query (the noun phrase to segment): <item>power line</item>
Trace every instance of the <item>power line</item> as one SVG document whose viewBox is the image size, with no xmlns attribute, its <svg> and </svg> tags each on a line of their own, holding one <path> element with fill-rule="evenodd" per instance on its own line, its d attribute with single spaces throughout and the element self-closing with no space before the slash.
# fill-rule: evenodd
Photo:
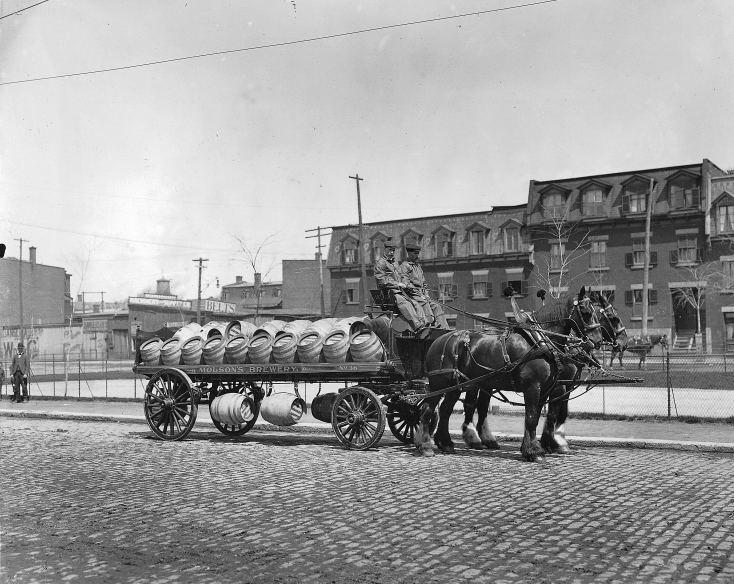
<svg viewBox="0 0 734 584">
<path fill-rule="evenodd" d="M 2 82 L 0 86 L 33 82 L 110 72 L 170 63 L 193 59 L 230 54 L 234 53 L 271 48 L 282 47 L 310 42 L 319 41 L 360 34 L 441 21 L 482 15 L 491 13 L 535 6 L 558 1 L 559 0 L 541 0 L 536 2 L 463 14 L 453 15 L 376 27 L 360 30 L 289 41 L 207 53 L 130 65 L 73 73 L 21 80 Z"/>
<path fill-rule="evenodd" d="M 7 18 L 11 16 L 27 10 L 34 7 L 49 1 L 50 0 L 43 0 L 39 2 L 37 2 L 37 3 L 27 7 L 8 14 L 0 17 L 0 20 Z"/>
</svg>

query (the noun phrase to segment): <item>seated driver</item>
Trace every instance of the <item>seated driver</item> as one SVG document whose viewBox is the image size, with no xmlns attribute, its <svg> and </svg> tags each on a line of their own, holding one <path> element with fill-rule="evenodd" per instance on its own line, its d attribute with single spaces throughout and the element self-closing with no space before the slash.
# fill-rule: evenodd
<svg viewBox="0 0 734 584">
<path fill-rule="evenodd" d="M 400 264 L 400 270 L 404 277 L 408 285 L 406 291 L 410 299 L 420 306 L 429 324 L 439 327 L 449 329 L 442 307 L 429 297 L 427 286 L 422 268 L 418 263 L 418 259 L 421 249 L 419 245 L 411 243 L 405 246 L 408 258 Z"/>
<path fill-rule="evenodd" d="M 395 258 L 396 244 L 389 238 L 384 245 L 384 255 L 376 262 L 374 271 L 378 289 L 385 290 L 393 292 L 398 310 L 408 323 L 414 333 L 428 324 L 421 308 L 407 293 L 408 284 L 403 275 Z"/>
</svg>

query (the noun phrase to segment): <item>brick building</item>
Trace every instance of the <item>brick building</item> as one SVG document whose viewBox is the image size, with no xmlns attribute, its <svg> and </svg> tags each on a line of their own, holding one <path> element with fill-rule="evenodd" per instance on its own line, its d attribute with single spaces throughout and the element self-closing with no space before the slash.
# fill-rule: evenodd
<svg viewBox="0 0 734 584">
<path fill-rule="evenodd" d="M 652 184 L 648 333 L 666 333 L 678 348 L 701 346 L 722 350 L 724 341 L 724 318 L 713 318 L 712 309 L 720 309 L 721 295 L 713 292 L 705 295 L 705 303 L 698 300 L 707 288 L 707 272 L 724 268 L 720 261 L 723 250 L 715 231 L 717 217 L 723 217 L 721 225 L 731 233 L 731 216 L 725 215 L 732 201 L 731 176 L 708 160 L 695 164 L 544 181 L 530 181 L 525 223 L 535 250 L 534 287 L 550 287 L 553 292 L 590 285 L 611 295 L 630 334 L 640 334 L 642 329 L 643 275 L 648 195 Z M 693 303 L 684 300 L 693 297 Z"/>
<path fill-rule="evenodd" d="M 359 316 L 365 313 L 359 253 L 365 254 L 369 290 L 375 289 L 374 264 L 383 254 L 385 241 L 389 236 L 400 245 L 395 256 L 401 261 L 406 258 L 405 244 L 418 243 L 422 248 L 420 259 L 431 295 L 450 307 L 444 309 L 450 325 L 462 328 L 480 326 L 461 312 L 504 318 L 510 305 L 501 292 L 509 284 L 516 289 L 521 307 L 530 307 L 528 280 L 532 271 L 532 247 L 527 241 L 523 222 L 525 205 L 494 207 L 491 211 L 427 217 L 364 224 L 365 243 L 360 246 L 358 225 L 333 226 L 327 264 L 331 274 L 331 314 L 335 317 Z"/>
<path fill-rule="evenodd" d="M 36 247 L 29 247 L 29 261 L 20 261 L 20 271 L 18 258 L 9 257 L 0 259 L 0 321 L 3 326 L 20 326 L 20 283 L 22 283 L 23 323 L 25 327 L 68 323 L 72 313 L 72 299 L 70 293 L 70 276 L 64 268 L 41 264 L 36 262 Z"/>
</svg>

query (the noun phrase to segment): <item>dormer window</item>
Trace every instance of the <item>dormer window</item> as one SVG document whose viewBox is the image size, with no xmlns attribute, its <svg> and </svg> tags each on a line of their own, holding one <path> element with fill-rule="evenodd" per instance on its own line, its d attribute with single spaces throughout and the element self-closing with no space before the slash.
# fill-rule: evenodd
<svg viewBox="0 0 734 584">
<path fill-rule="evenodd" d="M 623 197 L 623 213 L 644 213 L 647 209 L 647 200 L 649 192 L 649 186 L 640 182 L 636 182 L 626 186 Z"/>
<path fill-rule="evenodd" d="M 566 206 L 566 199 L 564 194 L 560 192 L 550 192 L 543 196 L 544 215 L 549 218 L 562 218 L 565 216 Z"/>
<path fill-rule="evenodd" d="M 384 245 L 389 236 L 381 232 L 379 232 L 372 237 L 370 243 L 370 259 L 373 264 L 377 262 L 384 254 L 385 249 Z"/>
<path fill-rule="evenodd" d="M 603 191 L 599 188 L 590 188 L 583 193 L 582 198 L 582 211 L 584 216 L 600 216 L 604 214 L 603 195 Z"/>
<path fill-rule="evenodd" d="M 442 226 L 433 232 L 434 245 L 435 249 L 435 257 L 440 258 L 453 257 L 454 253 L 454 249 L 453 245 L 454 239 L 454 232 L 446 226 Z"/>
<path fill-rule="evenodd" d="M 411 229 L 401 235 L 401 242 L 400 257 L 403 259 L 407 258 L 406 246 L 412 244 L 420 246 L 422 241 L 423 235 Z"/>
<path fill-rule="evenodd" d="M 359 247 L 357 239 L 351 236 L 342 241 L 341 247 L 341 261 L 342 265 L 347 265 L 356 264 L 359 260 L 358 253 Z"/>
<path fill-rule="evenodd" d="M 504 230 L 504 246 L 505 252 L 519 252 L 519 240 L 520 232 L 519 227 L 506 227 Z"/>
<path fill-rule="evenodd" d="M 670 185 L 669 192 L 669 203 L 671 209 L 696 209 L 699 207 L 700 195 L 700 190 L 697 184 L 697 180 L 691 177 L 681 177 L 675 181 L 675 183 Z"/>
<path fill-rule="evenodd" d="M 489 226 L 479 220 L 467 228 L 467 235 L 468 251 L 469 255 L 482 255 L 486 253 L 486 245 L 487 235 L 490 231 Z"/>
<path fill-rule="evenodd" d="M 716 223 L 717 234 L 727 234 L 734 233 L 734 198 L 725 193 L 715 205 Z"/>
</svg>

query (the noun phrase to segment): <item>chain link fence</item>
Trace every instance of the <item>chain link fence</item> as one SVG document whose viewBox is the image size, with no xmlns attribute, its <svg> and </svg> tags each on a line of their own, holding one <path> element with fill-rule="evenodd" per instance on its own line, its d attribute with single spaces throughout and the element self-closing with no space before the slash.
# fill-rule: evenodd
<svg viewBox="0 0 734 584">
<path fill-rule="evenodd" d="M 622 368 L 617 359 L 611 368 L 609 351 L 599 353 L 598 358 L 604 365 L 609 375 L 604 376 L 606 383 L 589 388 L 582 385 L 573 392 L 569 406 L 572 415 L 641 417 L 692 418 L 734 422 L 734 354 L 669 353 L 657 346 L 642 362 L 637 355 L 624 354 Z M 132 374 L 133 360 L 70 360 L 67 364 L 61 355 L 51 355 L 33 362 L 29 383 L 30 396 L 110 399 L 142 399 L 148 379 Z M 506 405 L 492 400 L 492 413 L 522 413 L 522 407 Z M 12 395 L 9 363 L 4 363 L 5 380 L 1 393 L 3 398 Z M 641 379 L 640 383 L 614 383 L 614 376 Z M 511 401 L 522 402 L 522 395 L 507 393 Z"/>
</svg>

